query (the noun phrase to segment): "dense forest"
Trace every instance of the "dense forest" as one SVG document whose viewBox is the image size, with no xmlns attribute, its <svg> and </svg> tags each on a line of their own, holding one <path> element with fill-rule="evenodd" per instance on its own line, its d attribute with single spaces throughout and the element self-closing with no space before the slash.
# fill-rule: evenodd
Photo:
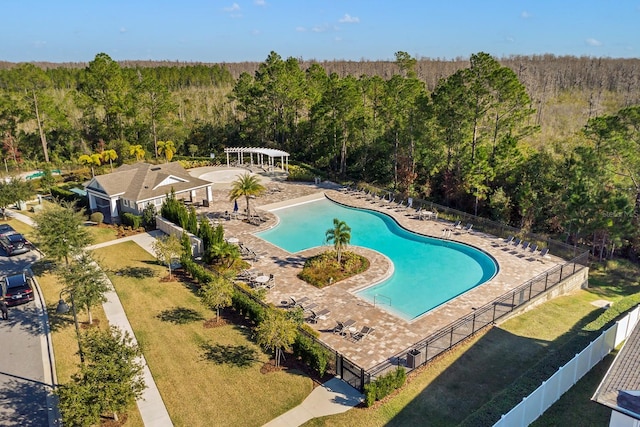
<svg viewBox="0 0 640 427">
<path fill-rule="evenodd" d="M 543 56 L 521 56 L 496 59 L 483 52 L 452 61 L 417 59 L 398 51 L 395 61 L 313 61 L 281 57 L 273 51 L 262 63 L 221 64 L 117 62 L 101 52 L 88 64 L 0 63 L 0 131 L 6 168 L 40 167 L 45 163 L 68 168 L 107 150 L 116 165 L 146 156 L 151 161 L 169 147 L 184 156 L 220 155 L 225 146 L 261 146 L 287 150 L 295 160 L 312 165 L 331 178 L 345 182 L 369 182 L 396 192 L 432 200 L 529 230 L 550 234 L 572 243 L 587 243 L 598 256 L 611 256 L 615 252 L 634 257 L 640 248 L 638 220 L 640 199 L 640 60 Z"/>
</svg>

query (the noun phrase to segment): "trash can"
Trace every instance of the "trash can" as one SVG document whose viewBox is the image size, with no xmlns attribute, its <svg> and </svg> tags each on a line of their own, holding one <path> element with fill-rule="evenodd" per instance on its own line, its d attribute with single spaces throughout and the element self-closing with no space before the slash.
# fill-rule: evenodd
<svg viewBox="0 0 640 427">
<path fill-rule="evenodd" d="M 411 349 L 407 354 L 407 367 L 412 369 L 416 368 L 422 364 L 423 364 L 424 360 L 424 354 L 420 351 L 416 349 Z"/>
<path fill-rule="evenodd" d="M 203 199 L 202 204 L 203 207 L 209 207 L 209 201 L 207 199 Z"/>
</svg>

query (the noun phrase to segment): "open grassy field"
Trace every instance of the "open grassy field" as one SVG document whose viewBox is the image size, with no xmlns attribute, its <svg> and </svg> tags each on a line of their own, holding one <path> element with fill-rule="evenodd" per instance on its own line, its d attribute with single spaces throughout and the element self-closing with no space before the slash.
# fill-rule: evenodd
<svg viewBox="0 0 640 427">
<path fill-rule="evenodd" d="M 232 324 L 211 328 L 204 327 L 204 322 L 214 317 L 215 313 L 205 308 L 192 288 L 178 281 L 168 282 L 160 281 L 167 273 L 166 268 L 157 265 L 153 257 L 133 242 L 126 242 L 93 251 L 113 282 L 174 424 L 178 426 L 260 426 L 300 403 L 313 388 L 312 380 L 298 371 L 282 371 L 263 374 L 260 370 L 270 357 L 250 340 L 251 330 Z"/>
</svg>

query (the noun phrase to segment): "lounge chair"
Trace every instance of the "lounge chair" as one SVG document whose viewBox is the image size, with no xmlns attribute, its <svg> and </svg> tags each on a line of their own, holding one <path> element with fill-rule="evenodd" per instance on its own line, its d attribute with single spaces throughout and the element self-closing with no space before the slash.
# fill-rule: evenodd
<svg viewBox="0 0 640 427">
<path fill-rule="evenodd" d="M 320 320 L 324 320 L 328 318 L 330 311 L 329 309 L 322 309 L 324 310 L 317 311 L 311 310 L 311 316 L 307 320 L 311 323 L 316 323 Z"/>
<path fill-rule="evenodd" d="M 473 224 L 471 223 L 467 223 L 467 225 L 461 228 L 459 224 L 457 227 L 454 227 L 459 230 L 461 230 L 457 233 L 460 234 L 463 232 L 468 233 L 472 230 Z"/>
<path fill-rule="evenodd" d="M 317 307 L 318 306 L 316 303 L 310 302 L 304 302 L 306 303 L 298 304 L 302 309 L 304 312 L 311 311 Z"/>
<path fill-rule="evenodd" d="M 335 325 L 333 332 L 345 336 L 353 326 L 356 322 L 352 319 L 348 319 L 348 320 L 343 322 L 337 321 L 336 327 Z"/>
<path fill-rule="evenodd" d="M 363 326 L 361 330 L 351 334 L 351 339 L 356 342 L 361 340 L 365 338 L 366 336 L 370 335 L 374 332 L 374 328 L 372 328 L 367 326 Z"/>
<path fill-rule="evenodd" d="M 461 221 L 459 220 L 455 222 L 452 227 L 454 229 L 462 229 Z"/>
<path fill-rule="evenodd" d="M 333 333 L 342 335 L 346 329 L 343 322 L 337 321 L 336 320 L 336 325 L 333 330 Z"/>
<path fill-rule="evenodd" d="M 502 241 L 500 244 L 500 246 L 504 246 L 508 245 L 512 243 L 514 239 L 514 236 L 512 235 Z"/>
<path fill-rule="evenodd" d="M 304 304 L 309 301 L 309 298 L 307 297 L 303 297 L 299 299 L 297 299 L 291 296 L 291 298 L 290 296 L 291 301 L 290 307 L 302 306 L 300 305 Z"/>
<path fill-rule="evenodd" d="M 544 262 L 542 259 L 546 257 L 549 251 L 549 249 L 547 248 L 543 248 L 537 255 L 539 261 Z"/>
<path fill-rule="evenodd" d="M 527 250 L 530 244 L 528 241 L 524 241 L 518 249 L 519 249 L 524 252 Z"/>
</svg>

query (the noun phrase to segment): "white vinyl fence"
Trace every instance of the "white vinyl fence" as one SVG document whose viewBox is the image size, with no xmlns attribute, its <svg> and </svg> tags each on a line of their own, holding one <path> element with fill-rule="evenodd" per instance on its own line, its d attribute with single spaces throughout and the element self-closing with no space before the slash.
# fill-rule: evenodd
<svg viewBox="0 0 640 427">
<path fill-rule="evenodd" d="M 524 427 L 529 425 L 541 415 L 593 367 L 630 335 L 640 315 L 640 304 L 622 319 L 605 331 L 594 341 L 564 366 L 560 368 L 552 377 L 542 383 L 542 385 L 510 411 L 502 416 L 500 420 L 493 427 Z"/>
</svg>

